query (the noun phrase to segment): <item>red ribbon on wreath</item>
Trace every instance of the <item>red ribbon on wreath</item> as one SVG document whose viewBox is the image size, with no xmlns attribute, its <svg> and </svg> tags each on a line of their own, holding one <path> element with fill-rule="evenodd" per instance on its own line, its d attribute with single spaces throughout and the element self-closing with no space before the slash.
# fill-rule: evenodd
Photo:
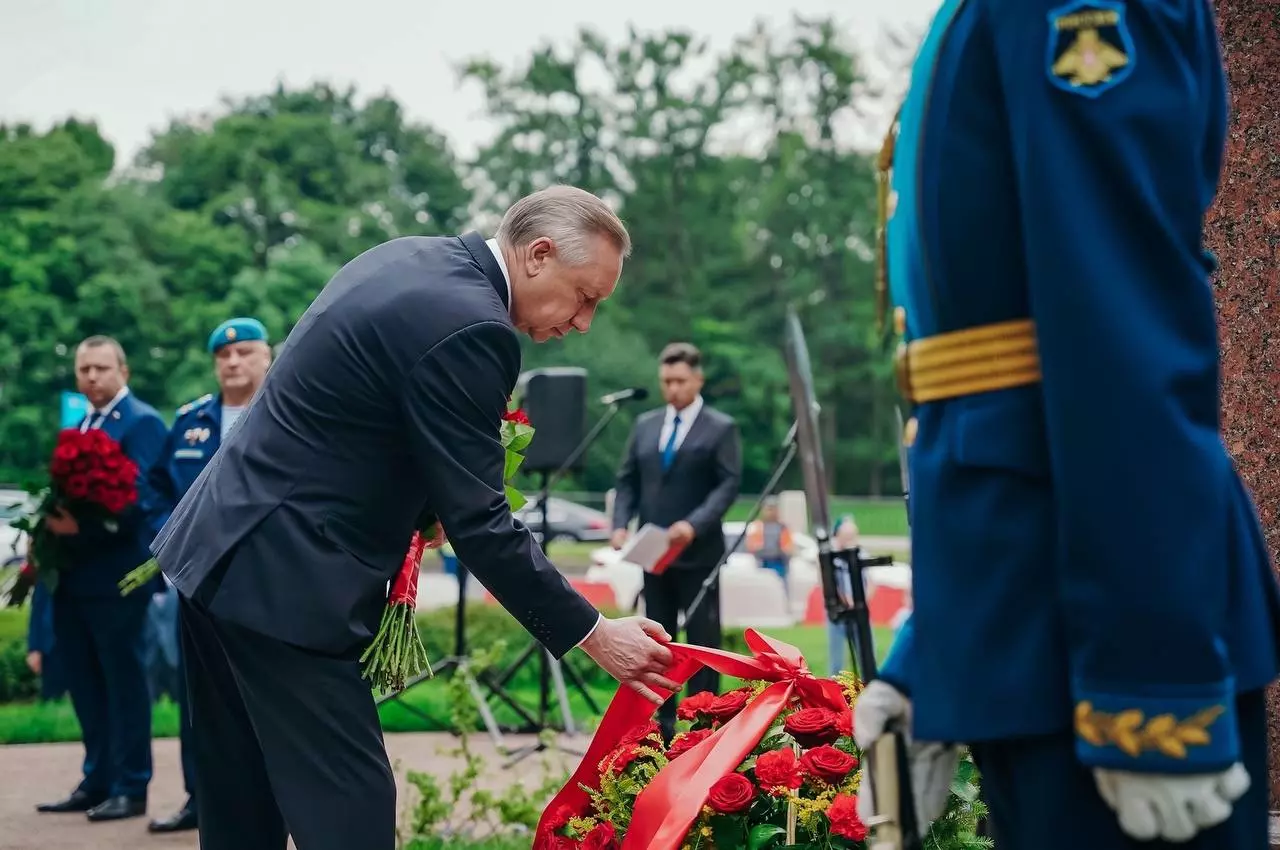
<svg viewBox="0 0 1280 850">
<path fill-rule="evenodd" d="M 779 714 L 796 695 L 808 707 L 826 707 L 841 713 L 849 710 L 840 684 L 813 676 L 798 648 L 748 629 L 744 633 L 751 656 L 681 643 L 668 643 L 677 661 L 666 676 L 680 686 L 704 666 L 732 677 L 771 682 L 741 712 L 687 752 L 667 764 L 636 798 L 631 821 L 622 844 L 623 850 L 678 850 L 697 818 L 713 784 L 736 769 L 763 738 Z M 599 788 L 601 762 L 623 736 L 654 717 L 656 706 L 629 688 L 619 688 L 577 770 L 544 811 L 535 835 L 535 849 L 548 842 L 554 819 L 566 808 L 576 814 L 586 814 L 591 799 L 580 786 Z M 661 697 L 671 693 L 654 687 Z"/>
</svg>

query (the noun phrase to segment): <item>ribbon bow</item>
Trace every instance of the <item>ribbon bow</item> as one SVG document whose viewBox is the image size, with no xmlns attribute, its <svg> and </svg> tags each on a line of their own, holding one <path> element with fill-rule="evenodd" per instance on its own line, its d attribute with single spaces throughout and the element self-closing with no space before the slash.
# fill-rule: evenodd
<svg viewBox="0 0 1280 850">
<path fill-rule="evenodd" d="M 713 784 L 736 769 L 763 738 L 779 714 L 797 695 L 809 707 L 826 707 L 842 713 L 850 710 L 840 685 L 833 681 L 814 678 L 798 648 L 747 629 L 744 635 L 752 656 L 680 643 L 669 644 L 676 662 L 666 676 L 681 685 L 704 666 L 733 677 L 771 682 L 736 715 L 700 743 L 663 768 L 637 797 L 622 849 L 678 850 L 701 810 Z M 629 688 L 621 688 L 612 700 L 587 751 L 573 776 L 546 808 L 537 828 L 535 848 L 548 841 L 553 815 L 567 808 L 577 814 L 586 812 L 591 799 L 581 786 L 599 788 L 602 760 L 625 734 L 651 719 L 655 711 L 654 705 Z M 668 690 L 656 689 L 661 696 L 670 696 Z"/>
</svg>

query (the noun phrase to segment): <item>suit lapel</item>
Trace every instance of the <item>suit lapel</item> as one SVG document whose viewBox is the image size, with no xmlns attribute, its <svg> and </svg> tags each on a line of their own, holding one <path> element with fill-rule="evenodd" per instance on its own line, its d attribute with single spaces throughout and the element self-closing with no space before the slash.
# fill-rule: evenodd
<svg viewBox="0 0 1280 850">
<path fill-rule="evenodd" d="M 487 245 L 483 236 L 477 232 L 471 231 L 460 237 L 463 244 L 480 266 L 486 277 L 497 292 L 505 307 L 510 310 L 508 284 L 496 259 Z"/>
</svg>

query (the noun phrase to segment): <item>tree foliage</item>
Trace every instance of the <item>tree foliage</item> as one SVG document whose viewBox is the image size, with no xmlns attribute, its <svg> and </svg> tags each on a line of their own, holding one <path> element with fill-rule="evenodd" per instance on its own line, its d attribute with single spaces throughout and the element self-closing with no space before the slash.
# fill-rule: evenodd
<svg viewBox="0 0 1280 850">
<path fill-rule="evenodd" d="M 256 314 L 280 340 L 334 271 L 359 252 L 397 235 L 453 234 L 474 226 L 489 231 L 511 199 L 555 181 L 578 184 L 612 200 L 628 223 L 636 247 L 616 296 L 603 309 L 590 335 L 526 348 L 525 366 L 580 365 L 589 369 L 593 395 L 636 384 L 656 388 L 655 354 L 670 340 L 691 340 L 706 353 L 708 400 L 735 416 L 742 427 L 747 488 L 759 487 L 768 475 L 791 420 L 780 327 L 788 303 L 801 310 L 818 376 L 834 488 L 849 493 L 896 491 L 889 364 L 873 329 L 872 258 L 874 202 L 873 158 L 848 142 L 848 129 L 867 125 L 878 97 L 865 78 L 859 57 L 830 21 L 797 19 L 782 31 L 757 25 L 722 55 L 690 31 L 634 32 L 615 43 L 584 27 L 569 44 L 544 47 L 512 65 L 481 57 L 464 64 L 459 76 L 479 89 L 498 131 L 469 163 L 458 159 L 441 129 L 412 123 L 386 94 L 368 99 L 322 84 L 226 102 L 210 117 L 172 123 L 125 169 L 92 123 L 69 121 L 42 133 L 25 126 L 0 127 L 0 478 L 21 479 L 41 469 L 56 426 L 58 391 L 72 388 L 71 348 L 91 332 L 116 334 L 129 352 L 135 391 L 167 410 L 213 387 L 204 341 L 211 327 L 230 315 Z M 607 489 L 633 410 L 606 431 L 568 487 Z"/>
</svg>

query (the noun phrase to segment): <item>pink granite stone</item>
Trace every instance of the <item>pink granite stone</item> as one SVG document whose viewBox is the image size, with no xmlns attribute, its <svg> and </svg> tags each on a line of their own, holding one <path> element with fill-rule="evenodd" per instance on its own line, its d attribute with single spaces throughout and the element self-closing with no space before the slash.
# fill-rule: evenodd
<svg viewBox="0 0 1280 850">
<path fill-rule="evenodd" d="M 1280 263 L 1280 0 L 1215 0 L 1229 80 L 1232 107 L 1227 157 L 1217 201 L 1206 222 L 1206 240 L 1221 262 L 1215 289 L 1222 343 L 1224 435 L 1231 452 L 1255 498 L 1275 562 L 1280 563 Z M 1280 808 L 1280 689 L 1270 692 L 1270 791 L 1273 808 Z"/>
</svg>

